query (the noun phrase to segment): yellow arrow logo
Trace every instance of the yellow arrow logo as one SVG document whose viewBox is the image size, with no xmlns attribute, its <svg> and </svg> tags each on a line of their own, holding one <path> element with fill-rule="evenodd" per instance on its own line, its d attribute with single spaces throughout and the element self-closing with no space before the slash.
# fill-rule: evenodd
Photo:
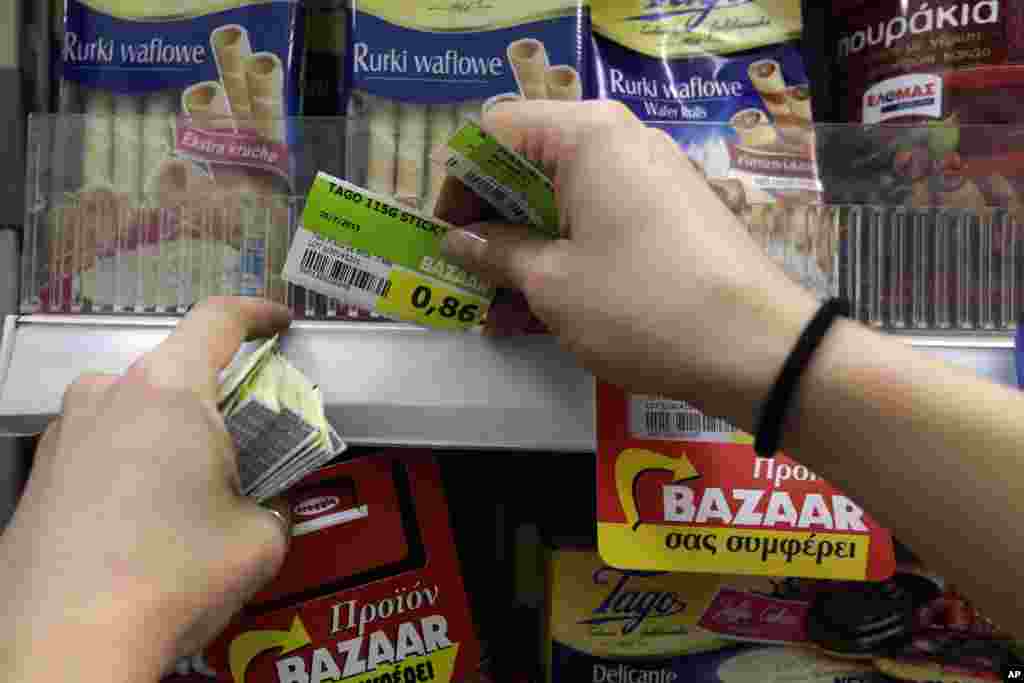
<svg viewBox="0 0 1024 683">
<path fill-rule="evenodd" d="M 233 640 L 229 649 L 229 660 L 232 676 L 236 683 L 244 683 L 246 670 L 253 659 L 260 654 L 271 649 L 281 648 L 280 655 L 285 655 L 312 643 L 311 638 L 297 614 L 293 621 L 290 631 L 278 631 L 272 630 L 248 632 L 240 635 Z"/>
<path fill-rule="evenodd" d="M 619 454 L 615 467 L 615 473 L 618 496 L 623 507 L 628 523 L 634 531 L 640 526 L 639 511 L 635 495 L 635 485 L 640 475 L 648 471 L 667 471 L 672 474 L 674 483 L 699 478 L 699 474 L 684 454 L 677 458 L 644 449 L 627 449 Z"/>
</svg>

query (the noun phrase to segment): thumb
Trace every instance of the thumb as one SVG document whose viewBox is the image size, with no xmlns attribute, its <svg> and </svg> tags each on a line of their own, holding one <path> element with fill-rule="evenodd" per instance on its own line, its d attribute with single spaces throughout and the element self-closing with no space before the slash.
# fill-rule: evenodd
<svg viewBox="0 0 1024 683">
<path fill-rule="evenodd" d="M 259 504 L 249 498 L 238 501 L 242 508 L 235 539 L 239 553 L 238 559 L 242 560 L 239 570 L 240 589 L 246 601 L 262 589 L 275 578 L 283 564 L 290 546 L 292 518 L 290 504 L 283 496 Z"/>
<path fill-rule="evenodd" d="M 536 237 L 526 226 L 495 223 L 486 223 L 451 230 L 446 236 L 442 248 L 445 256 L 485 279 L 495 286 L 512 288 L 528 292 L 528 284 L 539 263 L 542 253 L 552 245 L 552 240 Z"/>
<path fill-rule="evenodd" d="M 242 507 L 238 525 L 232 534 L 233 546 L 225 551 L 237 562 L 234 575 L 229 578 L 225 588 L 189 627 L 176 644 L 176 657 L 187 657 L 200 652 L 220 634 L 230 621 L 253 597 L 276 577 L 285 560 L 291 535 L 291 507 L 283 497 L 260 505 L 249 499 L 239 500 Z M 175 663 L 171 660 L 166 663 L 170 668 Z"/>
</svg>

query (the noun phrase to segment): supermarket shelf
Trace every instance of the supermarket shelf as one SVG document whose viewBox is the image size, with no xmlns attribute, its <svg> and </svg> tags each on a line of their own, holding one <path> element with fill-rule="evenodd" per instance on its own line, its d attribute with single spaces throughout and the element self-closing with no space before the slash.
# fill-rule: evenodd
<svg viewBox="0 0 1024 683">
<path fill-rule="evenodd" d="M 444 448 L 549 450 L 565 452 L 590 452 L 594 443 L 593 379 L 551 339 L 544 337 L 500 339 L 432 332 L 400 325 L 298 322 L 286 339 L 286 353 L 297 366 L 322 385 L 330 419 L 351 443 L 369 445 L 427 445 Z M 8 316 L 0 354 L 0 433 L 36 434 L 58 410 L 65 387 L 83 371 L 121 373 L 134 359 L 160 342 L 176 324 L 171 318 L 98 318 Z M 898 336 L 907 343 L 999 382 L 1014 384 L 1013 339 L 1007 335 Z"/>
<path fill-rule="evenodd" d="M 475 335 L 456 335 L 397 325 L 297 322 L 285 339 L 287 357 L 313 380 L 321 383 L 330 420 L 352 445 L 425 445 L 455 448 L 497 448 L 583 452 L 594 450 L 593 381 L 551 338 L 539 337 L 496 340 Z M 39 432 L 59 410 L 61 396 L 67 385 L 83 372 L 122 373 L 137 357 L 163 340 L 176 323 L 170 318 L 98 318 L 8 316 L 0 354 L 0 433 L 30 434 Z"/>
</svg>

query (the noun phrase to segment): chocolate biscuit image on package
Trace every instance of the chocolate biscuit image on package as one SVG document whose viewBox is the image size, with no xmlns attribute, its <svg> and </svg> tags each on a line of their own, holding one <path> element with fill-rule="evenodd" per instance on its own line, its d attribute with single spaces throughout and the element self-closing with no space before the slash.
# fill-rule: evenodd
<svg viewBox="0 0 1024 683">
<path fill-rule="evenodd" d="M 808 635 L 812 641 L 830 653 L 840 657 L 869 658 L 908 641 L 914 628 L 916 610 L 939 595 L 938 586 L 925 578 L 909 574 L 901 574 L 888 581 L 877 584 L 849 585 L 840 590 L 822 592 L 815 599 L 808 618 Z"/>
</svg>

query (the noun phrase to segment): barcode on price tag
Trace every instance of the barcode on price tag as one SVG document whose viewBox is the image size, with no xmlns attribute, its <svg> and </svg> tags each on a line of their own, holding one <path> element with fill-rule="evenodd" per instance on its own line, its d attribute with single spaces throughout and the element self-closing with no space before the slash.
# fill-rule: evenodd
<svg viewBox="0 0 1024 683">
<path fill-rule="evenodd" d="M 432 157 L 433 163 L 444 164 L 449 175 L 456 177 L 499 212 L 507 221 L 531 225 L 549 238 L 559 238 L 560 224 L 553 184 L 537 167 L 515 152 L 505 147 L 473 121 L 465 121 L 448 142 L 447 146 L 438 150 Z"/>
<path fill-rule="evenodd" d="M 530 210 L 526 199 L 522 197 L 516 197 L 510 189 L 499 184 L 492 178 L 481 174 L 478 170 L 477 164 L 453 152 L 447 163 L 448 167 L 448 173 L 458 178 L 478 195 L 490 204 L 507 220 L 513 223 L 538 225 L 542 220 L 536 212 Z"/>
<path fill-rule="evenodd" d="M 386 298 L 391 288 L 390 281 L 348 262 L 343 258 L 330 256 L 323 251 L 311 246 L 306 249 L 300 268 L 302 273 L 311 275 L 334 285 L 347 289 L 359 289 Z"/>
<path fill-rule="evenodd" d="M 630 435 L 634 438 L 654 440 L 687 440 L 734 443 L 734 442 L 746 442 L 750 438 L 726 420 L 706 415 L 685 402 L 650 396 L 631 396 L 630 401 Z"/>
<path fill-rule="evenodd" d="M 287 279 L 316 292 L 325 287 L 331 292 L 320 292 L 342 301 L 344 305 L 356 306 L 368 310 L 375 310 L 380 299 L 389 296 L 392 286 L 389 277 L 395 266 L 387 261 L 352 248 L 337 244 L 313 233 L 300 226 L 297 230 L 285 269 Z"/>
</svg>

